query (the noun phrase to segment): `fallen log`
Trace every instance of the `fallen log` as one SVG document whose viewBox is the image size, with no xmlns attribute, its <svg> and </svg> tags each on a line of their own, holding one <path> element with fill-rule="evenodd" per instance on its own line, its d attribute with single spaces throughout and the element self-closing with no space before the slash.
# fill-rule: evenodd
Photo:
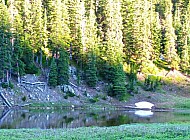
<svg viewBox="0 0 190 140">
<path fill-rule="evenodd" d="M 136 110 L 150 110 L 154 112 L 165 112 L 172 111 L 175 109 L 169 108 L 164 108 L 154 107 L 150 109 L 151 108 L 141 108 L 133 106 L 115 106 L 116 109 L 121 110 L 127 111 Z"/>
<path fill-rule="evenodd" d="M 0 118 L 0 126 L 4 121 L 4 120 L 12 110 L 10 109 L 3 111 L 2 116 Z"/>
<path fill-rule="evenodd" d="M 21 81 L 21 84 L 27 84 L 32 85 L 36 85 L 41 86 L 39 85 L 44 86 L 47 84 L 44 82 L 35 82 L 33 83 L 25 81 Z"/>
<path fill-rule="evenodd" d="M 70 85 L 71 85 L 75 87 L 76 88 L 78 87 L 74 84 L 70 82 L 69 81 Z"/>
<path fill-rule="evenodd" d="M 9 102 L 3 94 L 4 93 L 0 92 L 0 95 L 3 100 L 5 104 L 8 108 L 12 107 L 11 103 L 9 103 Z"/>
</svg>

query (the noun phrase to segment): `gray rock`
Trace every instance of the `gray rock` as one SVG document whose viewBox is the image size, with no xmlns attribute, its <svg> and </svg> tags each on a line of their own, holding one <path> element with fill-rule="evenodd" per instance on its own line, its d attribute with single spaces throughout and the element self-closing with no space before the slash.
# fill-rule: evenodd
<svg viewBox="0 0 190 140">
<path fill-rule="evenodd" d="M 68 92 L 72 93 L 76 95 L 74 89 L 69 85 L 63 85 L 63 89 L 62 87 L 63 92 L 67 93 Z"/>
<path fill-rule="evenodd" d="M 77 76 L 76 75 L 72 75 L 73 79 L 76 81 L 77 80 Z"/>
<path fill-rule="evenodd" d="M 30 94 L 29 95 L 29 99 L 35 100 L 36 98 L 32 96 L 34 95 Z"/>
<path fill-rule="evenodd" d="M 69 69 L 69 73 L 72 75 L 76 75 L 77 71 L 75 67 L 74 66 L 70 66 Z"/>
<path fill-rule="evenodd" d="M 100 92 L 100 87 L 96 87 L 96 89 L 95 87 L 96 91 Z"/>
</svg>

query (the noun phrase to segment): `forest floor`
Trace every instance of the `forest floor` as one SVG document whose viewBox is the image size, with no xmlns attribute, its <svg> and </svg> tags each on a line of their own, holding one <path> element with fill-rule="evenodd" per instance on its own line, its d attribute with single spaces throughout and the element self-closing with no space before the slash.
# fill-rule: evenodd
<svg viewBox="0 0 190 140">
<path fill-rule="evenodd" d="M 83 107 L 83 106 L 95 108 L 108 108 L 116 106 L 134 106 L 135 103 L 141 101 L 147 101 L 153 103 L 156 107 L 163 108 L 190 108 L 190 78 L 187 76 L 176 70 L 168 72 L 166 71 L 158 75 L 162 77 L 161 80 L 161 86 L 155 91 L 145 91 L 142 87 L 144 83 L 144 79 L 145 75 L 141 74 L 137 76 L 139 81 L 136 88 L 138 88 L 138 92 L 129 97 L 129 101 L 120 101 L 113 97 L 107 96 L 106 89 L 107 83 L 100 81 L 96 84 L 98 85 L 94 88 L 90 88 L 86 85 L 84 81 L 81 81 L 80 85 L 78 85 L 76 80 L 74 80 L 75 78 L 70 77 L 70 82 L 75 92 L 75 97 L 66 96 L 61 89 L 61 87 L 51 88 L 49 86 L 43 87 L 32 85 L 20 85 L 14 80 L 14 89 L 2 89 L 5 96 L 13 105 L 26 105 L 30 104 L 33 107 L 48 106 L 68 106 Z M 32 83 L 45 81 L 43 77 L 32 75 L 26 75 L 24 78 L 25 81 Z"/>
</svg>

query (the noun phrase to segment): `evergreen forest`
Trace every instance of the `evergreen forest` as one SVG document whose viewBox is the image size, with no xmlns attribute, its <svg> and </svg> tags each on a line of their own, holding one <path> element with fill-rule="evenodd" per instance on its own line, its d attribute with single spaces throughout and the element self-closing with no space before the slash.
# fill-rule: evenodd
<svg viewBox="0 0 190 140">
<path fill-rule="evenodd" d="M 21 76 L 28 74 L 43 74 L 47 79 L 48 84 L 53 87 L 69 83 L 69 65 L 75 65 L 77 68 L 77 79 L 84 79 L 89 87 L 95 87 L 98 80 L 103 80 L 109 83 L 108 90 L 109 95 L 123 100 L 131 90 L 134 90 L 134 83 L 137 73 L 156 74 L 159 69 L 174 70 L 179 70 L 187 74 L 189 73 L 190 59 L 190 4 L 189 0 L 1 0 L 0 5 L 0 79 L 2 84 L 10 85 L 13 77 L 17 78 L 19 83 Z M 149 84 L 151 78 L 147 78 L 145 83 Z"/>
</svg>

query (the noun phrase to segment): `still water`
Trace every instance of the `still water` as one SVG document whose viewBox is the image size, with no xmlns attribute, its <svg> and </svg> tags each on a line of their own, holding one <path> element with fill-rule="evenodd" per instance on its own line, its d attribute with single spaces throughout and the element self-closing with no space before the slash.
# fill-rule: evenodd
<svg viewBox="0 0 190 140">
<path fill-rule="evenodd" d="M 139 123 L 153 123 L 176 122 L 190 122 L 190 112 L 162 112 L 140 111 L 95 111 L 73 110 L 42 110 L 44 111 L 35 110 L 29 111 L 31 110 L 0 110 L 1 117 L 0 118 L 0 128 L 3 129 L 8 129 L 31 128 L 40 128 L 44 129 L 57 128 L 75 128 L 85 126 L 115 126 L 124 124 Z"/>
</svg>

